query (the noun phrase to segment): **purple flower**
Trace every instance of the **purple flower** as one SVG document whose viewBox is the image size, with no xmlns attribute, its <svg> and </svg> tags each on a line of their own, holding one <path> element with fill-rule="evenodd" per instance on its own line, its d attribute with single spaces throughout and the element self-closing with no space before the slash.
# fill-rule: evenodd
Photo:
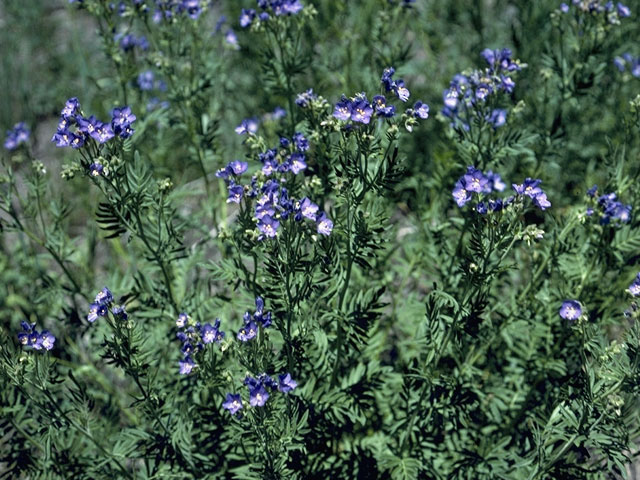
<svg viewBox="0 0 640 480">
<path fill-rule="evenodd" d="M 51 140 L 53 142 L 55 142 L 57 147 L 66 147 L 71 145 L 71 141 L 73 140 L 74 136 L 73 134 L 66 130 L 62 130 L 64 131 L 59 131 L 54 134 Z"/>
<path fill-rule="evenodd" d="M 631 14 L 630 8 L 620 2 L 618 2 L 617 5 L 617 12 L 619 17 L 624 18 L 629 17 Z"/>
<path fill-rule="evenodd" d="M 111 311 L 114 316 L 118 317 L 122 320 L 126 320 L 128 319 L 128 315 L 125 309 L 125 305 L 119 305 L 121 306 L 117 306 L 113 307 Z"/>
<path fill-rule="evenodd" d="M 506 123 L 507 113 L 506 109 L 494 109 L 488 117 L 487 120 L 493 127 L 494 129 L 498 128 L 502 126 Z"/>
<path fill-rule="evenodd" d="M 89 169 L 89 175 L 95 177 L 101 176 L 103 173 L 104 168 L 103 167 L 100 163 L 95 162 L 90 164 Z"/>
<path fill-rule="evenodd" d="M 465 189 L 470 192 L 480 193 L 484 191 L 489 182 L 488 178 L 479 170 L 472 166 L 468 166 L 467 172 L 462 178 L 465 185 Z"/>
<path fill-rule="evenodd" d="M 304 152 L 308 150 L 309 148 L 309 142 L 303 134 L 299 132 L 295 132 L 292 139 L 295 145 L 296 150 L 300 152 Z"/>
<path fill-rule="evenodd" d="M 114 132 L 111 125 L 101 123 L 94 131 L 90 136 L 99 143 L 104 144 L 115 136 Z"/>
<path fill-rule="evenodd" d="M 565 3 L 561 3 L 560 8 L 560 9 L 563 13 L 567 13 L 569 10 L 569 6 Z"/>
<path fill-rule="evenodd" d="M 137 117 L 133 114 L 130 107 L 126 106 L 125 107 L 115 108 L 112 112 L 112 119 L 111 124 L 114 134 L 118 135 L 122 138 L 128 138 L 135 132 L 131 127 L 132 123 L 135 122 Z"/>
<path fill-rule="evenodd" d="M 7 136 L 5 140 L 4 145 L 5 149 L 10 150 L 15 150 L 21 143 L 26 143 L 29 138 L 30 134 L 30 130 L 26 126 L 24 122 L 21 122 L 14 125 L 12 129 L 7 131 Z"/>
<path fill-rule="evenodd" d="M 94 302 L 99 305 L 102 306 L 109 306 L 113 301 L 113 296 L 110 290 L 105 286 L 96 296 Z"/>
<path fill-rule="evenodd" d="M 587 195 L 592 198 L 593 198 L 596 196 L 597 192 L 597 185 L 592 185 L 594 186 L 587 190 Z"/>
<path fill-rule="evenodd" d="M 290 167 L 292 172 L 297 175 L 300 171 L 305 170 L 307 166 L 305 160 L 305 155 L 298 152 L 294 152 L 290 157 Z"/>
<path fill-rule="evenodd" d="M 184 328 L 187 325 L 188 321 L 188 316 L 187 314 L 183 312 L 178 315 L 176 322 L 176 326 L 180 328 Z"/>
<path fill-rule="evenodd" d="M 373 97 L 373 104 L 376 114 L 380 116 L 389 118 L 395 116 L 395 106 L 391 105 L 387 105 L 387 102 L 385 97 L 381 95 L 377 95 Z"/>
<path fill-rule="evenodd" d="M 388 67 L 383 70 L 383 75 L 382 73 L 381 81 L 384 86 L 386 91 L 392 91 L 394 87 L 395 83 L 392 78 L 396 70 L 392 67 Z"/>
<path fill-rule="evenodd" d="M 253 118 L 243 119 L 240 125 L 235 128 L 235 132 L 240 135 L 245 134 L 255 134 L 258 129 L 258 123 L 257 119 Z"/>
<path fill-rule="evenodd" d="M 264 406 L 269 397 L 269 393 L 267 391 L 261 383 L 250 389 L 250 405 L 255 407 L 256 406 L 260 406 L 260 407 Z"/>
<path fill-rule="evenodd" d="M 300 107 L 304 108 L 308 108 L 313 100 L 317 99 L 317 95 L 312 91 L 314 90 L 310 88 L 304 92 L 298 94 L 295 101 L 296 105 L 300 106 Z"/>
<path fill-rule="evenodd" d="M 429 115 L 429 110 L 430 110 L 428 105 L 420 101 L 417 101 L 414 106 L 413 110 L 414 114 L 413 112 L 414 117 L 422 119 L 428 119 Z"/>
<path fill-rule="evenodd" d="M 515 192 L 519 194 L 528 196 L 533 199 L 533 198 L 542 193 L 542 190 L 539 186 L 542 180 L 536 179 L 526 178 L 522 185 L 513 184 L 512 186 Z"/>
<path fill-rule="evenodd" d="M 74 97 L 67 100 L 61 112 L 61 117 L 68 120 L 74 118 L 78 112 L 80 105 L 78 98 Z"/>
<path fill-rule="evenodd" d="M 97 304 L 98 303 L 92 303 L 89 308 L 89 312 L 87 318 L 87 320 L 91 323 L 95 322 L 98 318 L 106 315 L 108 310 L 106 306 Z"/>
<path fill-rule="evenodd" d="M 276 236 L 277 230 L 279 226 L 279 222 L 273 218 L 269 215 L 265 215 L 259 220 L 258 224 L 258 228 L 262 234 L 259 238 L 265 236 L 268 238 L 272 238 Z"/>
<path fill-rule="evenodd" d="M 499 174 L 496 174 L 489 170 L 486 175 L 488 181 L 487 188 L 483 193 L 490 193 L 493 191 L 502 191 L 506 188 L 506 184 L 503 181 Z"/>
<path fill-rule="evenodd" d="M 299 211 L 302 217 L 305 217 L 314 221 L 316 220 L 317 213 L 319 208 L 315 203 L 311 202 L 309 198 L 306 197 L 300 202 Z"/>
<path fill-rule="evenodd" d="M 240 203 L 242 198 L 244 194 L 244 187 L 241 185 L 230 185 L 228 190 L 229 194 L 227 201 L 227 203 Z"/>
<path fill-rule="evenodd" d="M 294 381 L 289 373 L 278 376 L 278 390 L 283 393 L 287 393 L 291 391 L 297 387 L 297 382 Z"/>
<path fill-rule="evenodd" d="M 226 32 L 225 37 L 225 42 L 230 45 L 232 46 L 236 46 L 238 45 L 238 41 L 237 37 L 235 33 L 232 29 L 230 29 Z"/>
<path fill-rule="evenodd" d="M 406 88 L 403 80 L 399 80 L 395 83 L 394 90 L 394 91 L 398 97 L 401 101 L 406 102 L 410 96 L 410 91 Z"/>
<path fill-rule="evenodd" d="M 43 348 L 48 351 L 52 349 L 56 340 L 56 337 L 47 330 L 44 330 L 40 335 L 40 342 Z"/>
<path fill-rule="evenodd" d="M 559 314 L 561 318 L 572 321 L 578 319 L 582 314 L 582 309 L 581 305 L 578 301 L 574 300 L 565 300 L 559 310 Z"/>
<path fill-rule="evenodd" d="M 243 28 L 250 26 L 253 21 L 254 20 L 256 15 L 256 11 L 253 9 L 243 9 L 242 8 L 241 13 L 239 20 L 240 26 Z"/>
<path fill-rule="evenodd" d="M 277 106 L 271 114 L 273 119 L 277 120 L 281 119 L 285 117 L 287 113 L 285 109 L 281 107 Z"/>
<path fill-rule="evenodd" d="M 546 194 L 543 192 L 533 197 L 533 204 L 537 207 L 543 210 L 550 207 L 552 205 L 551 204 L 548 200 Z"/>
<path fill-rule="evenodd" d="M 190 355 L 186 355 L 183 360 L 182 359 L 179 363 L 179 373 L 182 375 L 187 375 L 191 373 L 193 369 L 196 365 L 194 361 Z"/>
<path fill-rule="evenodd" d="M 367 100 L 366 97 L 362 96 L 352 103 L 351 108 L 351 121 L 357 122 L 365 124 L 369 124 L 371 117 L 373 113 L 373 109 Z"/>
<path fill-rule="evenodd" d="M 347 121 L 351 118 L 353 106 L 352 108 L 352 102 L 343 95 L 341 99 L 335 106 L 333 116 L 338 119 L 343 121 Z"/>
<path fill-rule="evenodd" d="M 203 344 L 208 344 L 214 342 L 217 337 L 217 328 L 207 322 L 206 324 L 202 326 L 200 332 Z M 218 322 L 219 324 L 219 319 Z"/>
<path fill-rule="evenodd" d="M 242 400 L 240 394 L 234 394 L 228 393 L 226 396 L 226 401 L 222 404 L 223 408 L 229 411 L 234 416 L 239 410 L 243 408 Z"/>
<path fill-rule="evenodd" d="M 471 200 L 472 196 L 470 190 L 467 190 L 466 183 L 463 177 L 457 181 L 452 192 L 453 197 L 459 207 L 463 207 L 467 202 Z"/>
<path fill-rule="evenodd" d="M 257 335 L 258 327 L 256 323 L 252 321 L 249 321 L 238 331 L 237 338 L 241 341 L 245 342 L 253 339 Z"/>
<path fill-rule="evenodd" d="M 331 234 L 334 225 L 332 221 L 328 218 L 324 212 L 322 212 L 317 216 L 316 221 L 317 233 L 323 235 L 328 236 Z"/>
<path fill-rule="evenodd" d="M 636 277 L 633 282 L 628 288 L 629 293 L 633 296 L 635 297 L 640 295 L 640 272 Z"/>
</svg>

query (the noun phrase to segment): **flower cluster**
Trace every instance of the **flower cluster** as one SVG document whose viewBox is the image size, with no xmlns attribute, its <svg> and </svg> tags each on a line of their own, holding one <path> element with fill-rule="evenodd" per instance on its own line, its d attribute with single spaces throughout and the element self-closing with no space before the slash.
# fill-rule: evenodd
<svg viewBox="0 0 640 480">
<path fill-rule="evenodd" d="M 622 56 L 618 56 L 614 58 L 614 64 L 620 72 L 625 72 L 628 64 L 631 75 L 637 78 L 640 78 L 640 57 L 635 58 L 628 53 L 624 53 Z"/>
<path fill-rule="evenodd" d="M 272 15 L 278 16 L 289 15 L 294 15 L 300 12 L 304 8 L 300 0 L 257 0 L 258 8 L 261 10 L 259 14 L 255 9 L 242 9 L 239 19 L 240 26 L 243 28 L 247 28 L 253 23 L 256 18 L 260 21 L 266 21 L 270 19 Z"/>
<path fill-rule="evenodd" d="M 110 290 L 105 286 L 96 296 L 93 303 L 92 302 L 89 308 L 89 313 L 86 319 L 91 323 L 95 322 L 99 317 L 103 317 L 107 315 L 109 307 L 113 302 L 113 296 Z"/>
<path fill-rule="evenodd" d="M 203 7 L 210 3 L 210 0 L 155 0 L 155 8 L 152 15 L 152 19 L 154 23 L 159 23 L 164 20 L 169 21 L 181 15 L 186 15 L 193 20 L 198 19 L 203 12 Z"/>
<path fill-rule="evenodd" d="M 636 277 L 629 287 L 628 288 L 629 293 L 634 297 L 636 297 L 640 295 L 640 273 L 638 273 Z"/>
<path fill-rule="evenodd" d="M 300 93 L 296 97 L 295 102 L 299 107 L 304 108 L 308 108 L 312 102 L 318 99 L 318 95 L 313 92 L 312 88 Z"/>
<path fill-rule="evenodd" d="M 277 381 L 265 373 L 261 373 L 257 378 L 247 376 L 244 381 L 249 391 L 249 404 L 254 407 L 261 407 L 265 405 L 270 396 L 269 389 L 273 392 L 276 390 L 286 394 L 297 388 L 297 382 L 293 380 L 289 373 L 278 375 Z M 243 408 L 243 402 L 240 394 L 234 394 L 228 393 L 222 407 L 234 415 Z"/>
<path fill-rule="evenodd" d="M 136 37 L 136 36 L 132 34 L 128 34 L 124 35 L 120 34 L 121 35 L 116 35 L 115 40 L 118 44 L 122 51 L 127 52 L 132 52 L 135 48 L 139 48 L 140 50 L 145 51 L 149 49 L 149 43 L 145 36 Z"/>
<path fill-rule="evenodd" d="M 16 123 L 13 128 L 7 131 L 7 135 L 4 144 L 4 148 L 8 150 L 15 150 L 21 143 L 26 143 L 30 136 L 30 130 L 26 126 L 24 122 Z"/>
<path fill-rule="evenodd" d="M 259 125 L 259 120 L 254 117 L 245 119 L 235 128 L 235 132 L 239 135 L 248 134 L 254 134 L 257 132 Z"/>
<path fill-rule="evenodd" d="M 56 340 L 55 336 L 47 330 L 43 330 L 42 333 L 35 329 L 36 323 L 29 324 L 27 321 L 21 321 L 22 332 L 17 335 L 19 341 L 23 346 L 30 347 L 36 350 L 40 350 L 44 349 L 48 351 L 52 349 Z"/>
<path fill-rule="evenodd" d="M 548 208 L 552 205 L 547 198 L 547 194 L 540 189 L 541 180 L 537 179 L 526 178 L 522 184 L 513 184 L 512 186 L 518 195 L 522 196 L 526 196 L 532 199 L 534 205 L 542 210 Z"/>
<path fill-rule="evenodd" d="M 241 341 L 246 342 L 254 338 L 257 334 L 259 326 L 266 328 L 270 326 L 272 322 L 272 316 L 271 312 L 264 313 L 264 300 L 259 296 L 255 298 L 256 310 L 253 315 L 248 311 L 243 315 L 244 326 L 238 331 L 237 338 Z"/>
<path fill-rule="evenodd" d="M 566 320 L 574 321 L 580 318 L 582 314 L 582 307 L 580 303 L 576 300 L 565 300 L 559 310 L 560 317 Z"/>
<path fill-rule="evenodd" d="M 586 216 L 593 216 L 596 210 L 598 211 L 600 224 L 605 225 L 609 224 L 613 221 L 618 221 L 621 223 L 628 223 L 631 218 L 631 205 L 625 204 L 617 200 L 617 193 L 608 193 L 598 196 L 597 185 L 595 185 L 587 191 L 587 195 L 591 198 L 594 205 L 586 210 Z"/>
<path fill-rule="evenodd" d="M 132 125 L 136 118 L 128 106 L 113 109 L 111 122 L 107 123 L 101 122 L 93 115 L 87 118 L 82 115 L 78 99 L 74 97 L 68 100 L 62 110 L 57 130 L 51 141 L 56 143 L 57 148 L 70 146 L 75 149 L 81 148 L 86 142 L 92 139 L 99 144 L 103 144 L 117 136 L 124 139 L 129 138 L 134 132 Z"/>
<path fill-rule="evenodd" d="M 620 19 L 629 17 L 631 14 L 629 7 L 620 2 L 606 1 L 606 3 L 601 0 L 573 0 L 572 4 L 578 12 L 587 13 L 593 15 L 605 15 L 609 24 L 616 24 L 620 23 Z M 560 6 L 560 10 L 564 13 L 568 13 L 571 9 L 570 5 L 563 2 Z"/>
<path fill-rule="evenodd" d="M 391 118 L 395 116 L 396 112 L 396 107 L 388 102 L 384 95 L 378 95 L 374 96 L 371 103 L 368 101 L 366 93 L 357 93 L 352 99 L 342 95 L 341 100 L 335 105 L 333 115 L 338 120 L 346 122 L 350 121 L 356 123 L 369 124 L 373 115 L 385 118 Z M 401 101 L 406 102 L 410 96 L 410 92 L 405 86 L 403 80 L 393 81 L 393 76 L 395 72 L 394 68 L 390 67 L 384 70 L 381 80 L 382 84 L 387 92 L 393 92 Z M 416 123 L 414 119 L 427 119 L 429 116 L 429 106 L 421 101 L 417 101 L 412 109 L 410 108 L 405 111 L 405 116 L 414 120 L 407 122 L 407 129 L 412 132 L 412 126 Z"/>
<path fill-rule="evenodd" d="M 198 322 L 194 322 L 186 313 L 180 313 L 176 321 L 176 326 L 180 329 L 177 334 L 177 337 L 182 343 L 181 351 L 183 355 L 183 359 L 179 362 L 180 374 L 186 375 L 190 373 L 197 365 L 194 359 L 195 354 L 204 349 L 204 345 L 209 344 L 214 342 L 221 343 L 225 336 L 225 332 L 220 330 L 220 319 L 215 319 L 213 326 L 209 323 L 202 325 Z"/>
<path fill-rule="evenodd" d="M 486 174 L 472 166 L 469 166 L 466 173 L 458 179 L 452 192 L 453 197 L 459 207 L 462 207 L 472 199 L 474 194 L 481 198 L 493 192 L 502 192 L 506 186 L 499 175 L 489 170 Z M 535 206 L 543 210 L 551 206 L 546 195 L 540 187 L 542 180 L 527 178 L 522 184 L 513 184 L 512 187 L 518 197 L 510 196 L 505 199 L 497 198 L 482 199 L 476 204 L 475 209 L 478 213 L 483 214 L 500 211 L 512 204 L 519 197 L 529 197 Z"/>
<path fill-rule="evenodd" d="M 496 192 L 500 192 L 504 190 L 506 186 L 499 175 L 489 171 L 485 174 L 481 171 L 472 166 L 469 166 L 466 173 L 458 179 L 452 193 L 454 199 L 459 207 L 462 207 L 472 199 L 474 193 L 480 196 Z M 487 209 L 487 204 L 490 211 L 498 211 L 509 205 L 515 199 L 510 196 L 507 200 L 503 201 L 499 199 L 494 200 L 490 199 L 486 205 L 483 201 L 478 203 L 477 210 L 482 213 L 486 213 Z"/>
<path fill-rule="evenodd" d="M 289 196 L 288 189 L 283 185 L 287 178 L 275 179 L 275 175 L 290 172 L 296 175 L 307 168 L 305 153 L 309 148 L 309 143 L 306 137 L 300 132 L 296 132 L 291 139 L 281 137 L 280 142 L 280 148 L 274 148 L 259 154 L 259 159 L 263 165 L 259 174 L 253 176 L 249 185 L 238 184 L 239 177 L 247 170 L 247 162 L 232 161 L 224 168 L 219 170 L 215 175 L 227 181 L 229 196 L 227 201 L 240 204 L 243 198 L 257 198 L 254 213 L 254 218 L 260 233 L 257 239 L 274 238 L 280 225 L 280 220 L 287 219 L 291 216 L 299 222 L 306 218 L 315 222 L 317 233 L 329 236 L 333 228 L 333 223 L 321 209 L 306 197 L 299 201 Z"/>
<path fill-rule="evenodd" d="M 501 93 L 511 93 L 516 85 L 512 77 L 513 73 L 520 70 L 525 66 L 518 61 L 513 59 L 511 50 L 505 48 L 501 50 L 485 49 L 481 54 L 489 66 L 484 69 L 455 75 L 450 84 L 449 88 L 443 91 L 444 107 L 441 113 L 451 120 L 451 127 L 458 129 L 469 130 L 473 118 L 479 119 L 489 124 L 495 129 L 505 125 L 507 117 L 507 111 L 503 109 L 491 108 L 484 108 L 489 100 Z"/>
</svg>

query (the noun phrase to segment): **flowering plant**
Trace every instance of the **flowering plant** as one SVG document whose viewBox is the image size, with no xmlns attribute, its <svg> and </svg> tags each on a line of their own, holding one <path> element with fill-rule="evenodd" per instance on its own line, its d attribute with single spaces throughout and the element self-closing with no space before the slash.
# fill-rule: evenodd
<svg viewBox="0 0 640 480">
<path fill-rule="evenodd" d="M 637 5 L 600 1 L 498 0 L 491 2 L 387 0 L 352 2 L 301 0 L 153 0 L 28 2 L 28 8 L 11 0 L 0 6 L 7 66 L 0 122 L 5 130 L 0 182 L 0 478 L 255 479 L 632 478 L 640 444 L 640 307 L 640 186 L 640 98 L 638 94 Z"/>
</svg>

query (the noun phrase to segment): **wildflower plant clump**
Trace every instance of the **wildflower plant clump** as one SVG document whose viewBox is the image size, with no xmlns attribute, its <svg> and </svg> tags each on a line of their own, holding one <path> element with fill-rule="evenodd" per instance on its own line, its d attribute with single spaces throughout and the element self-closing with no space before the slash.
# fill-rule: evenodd
<svg viewBox="0 0 640 480">
<path fill-rule="evenodd" d="M 640 113 L 637 4 L 605 1 L 463 2 L 392 0 L 353 2 L 298 0 L 122 0 L 74 0 L 1 4 L 0 17 L 13 28 L 0 31 L 6 65 L 0 123 L 6 133 L 0 156 L 0 439 L 0 478 L 183 479 L 459 479 L 636 478 L 640 441 L 640 219 Z"/>
</svg>

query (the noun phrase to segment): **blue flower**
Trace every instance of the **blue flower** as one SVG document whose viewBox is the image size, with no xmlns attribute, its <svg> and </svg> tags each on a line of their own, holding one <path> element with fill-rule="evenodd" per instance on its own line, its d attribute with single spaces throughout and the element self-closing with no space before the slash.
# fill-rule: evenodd
<svg viewBox="0 0 640 480">
<path fill-rule="evenodd" d="M 230 184 L 228 191 L 229 191 L 229 195 L 226 203 L 240 203 L 242 198 L 244 194 L 244 188 L 242 185 Z"/>
<path fill-rule="evenodd" d="M 308 108 L 313 100 L 317 100 L 317 95 L 312 91 L 314 90 L 310 88 L 304 92 L 298 94 L 296 97 L 295 103 L 302 108 Z"/>
<path fill-rule="evenodd" d="M 100 163 L 94 162 L 90 164 L 89 169 L 89 175 L 95 177 L 101 176 L 103 173 L 104 168 L 103 167 Z"/>
<path fill-rule="evenodd" d="M 194 361 L 191 356 L 187 355 L 186 355 L 183 360 L 180 360 L 179 365 L 179 373 L 182 375 L 187 375 L 191 373 L 193 369 L 196 365 Z"/>
<path fill-rule="evenodd" d="M 109 306 L 113 301 L 113 296 L 110 290 L 105 286 L 96 296 L 94 302 L 99 305 L 102 306 Z"/>
<path fill-rule="evenodd" d="M 264 406 L 269 397 L 269 393 L 267 391 L 261 383 L 250 389 L 250 405 L 255 407 L 260 405 L 260 407 Z"/>
<path fill-rule="evenodd" d="M 561 318 L 572 321 L 578 319 L 582 314 L 582 308 L 580 303 L 576 300 L 565 300 L 559 310 L 559 314 Z"/>
<path fill-rule="evenodd" d="M 396 70 L 392 67 L 388 67 L 383 70 L 383 75 L 382 73 L 381 81 L 384 86 L 386 91 L 392 91 L 395 83 L 392 78 Z"/>
<path fill-rule="evenodd" d="M 413 112 L 413 116 L 417 118 L 424 119 L 428 119 L 430 110 L 428 105 L 420 101 L 417 101 L 414 105 Z"/>
<path fill-rule="evenodd" d="M 371 117 L 373 113 L 373 109 L 369 103 L 364 95 L 361 95 L 352 103 L 351 108 L 351 121 L 357 122 L 365 124 L 369 124 Z"/>
<path fill-rule="evenodd" d="M 388 105 L 385 97 L 381 95 L 377 95 L 373 97 L 373 104 L 375 112 L 378 116 L 389 118 L 395 115 L 395 105 Z"/>
<path fill-rule="evenodd" d="M 309 148 L 309 142 L 304 135 L 300 132 L 295 132 L 292 138 L 296 148 L 299 152 L 303 152 L 308 150 Z"/>
<path fill-rule="evenodd" d="M 333 116 L 338 119 L 343 121 L 347 121 L 351 118 L 352 110 L 352 102 L 343 95 L 341 99 L 335 106 Z"/>
<path fill-rule="evenodd" d="M 334 225 L 332 221 L 328 218 L 324 212 L 321 212 L 316 218 L 316 223 L 317 233 L 322 235 L 329 236 L 331 233 Z"/>
<path fill-rule="evenodd" d="M 533 198 L 542 193 L 542 190 L 539 186 L 542 180 L 536 179 L 526 178 L 522 185 L 513 184 L 512 186 L 515 192 L 519 194 L 528 196 L 533 199 Z"/>
<path fill-rule="evenodd" d="M 395 83 L 394 90 L 394 91 L 398 97 L 401 101 L 406 102 L 410 96 L 410 91 L 406 88 L 403 80 L 399 80 Z"/>
<path fill-rule="evenodd" d="M 237 338 L 244 342 L 248 341 L 252 339 L 257 335 L 258 327 L 255 322 L 249 321 L 238 331 Z"/>
<path fill-rule="evenodd" d="M 234 416 L 238 411 L 242 409 L 243 407 L 242 399 L 240 394 L 235 394 L 227 393 L 226 397 L 226 401 L 222 404 L 223 408 L 229 411 Z"/>
<path fill-rule="evenodd" d="M 67 100 L 61 112 L 61 117 L 68 120 L 75 118 L 75 117 L 79 110 L 80 104 L 77 98 L 74 97 Z"/>
<path fill-rule="evenodd" d="M 17 333 L 18 341 L 24 346 L 30 347 L 36 350 L 40 350 L 44 349 L 48 351 L 52 349 L 57 338 L 47 330 L 43 330 L 41 334 L 35 327 L 35 323 L 30 324 L 25 321 L 21 321 L 22 332 Z"/>
<path fill-rule="evenodd" d="M 19 145 L 28 141 L 30 134 L 30 130 L 26 126 L 24 122 L 21 122 L 14 125 L 12 129 L 7 131 L 7 135 L 4 144 L 4 148 L 8 150 L 15 150 Z"/>
<path fill-rule="evenodd" d="M 137 86 L 143 91 L 148 91 L 154 89 L 154 74 L 150 69 L 139 74 L 136 81 Z"/>
<path fill-rule="evenodd" d="M 111 126 L 115 135 L 119 135 L 120 137 L 125 139 L 130 137 L 135 132 L 131 127 L 132 123 L 135 122 L 137 117 L 133 114 L 130 107 L 126 106 L 125 107 L 115 108 L 112 112 L 112 117 Z"/>
<path fill-rule="evenodd" d="M 302 217 L 305 217 L 314 221 L 316 220 L 317 213 L 319 208 L 316 204 L 312 202 L 306 196 L 300 203 L 298 211 Z"/>
<path fill-rule="evenodd" d="M 241 14 L 239 19 L 240 27 L 245 28 L 251 25 L 256 16 L 256 11 L 253 9 L 242 9 Z"/>
<path fill-rule="evenodd" d="M 268 238 L 272 238 L 276 236 L 277 230 L 279 226 L 279 222 L 275 219 L 268 215 L 265 215 L 259 220 L 258 224 L 258 228 L 262 234 L 261 237 L 265 236 Z"/>
<path fill-rule="evenodd" d="M 618 2 L 617 5 L 617 12 L 619 17 L 624 18 L 629 17 L 631 14 L 630 8 L 620 2 Z"/>
<path fill-rule="evenodd" d="M 176 322 L 176 326 L 180 328 L 184 328 L 187 325 L 188 321 L 188 316 L 187 314 L 183 312 L 178 315 Z"/>
<path fill-rule="evenodd" d="M 289 373 L 278 376 L 278 390 L 284 393 L 288 393 L 297 387 L 297 382 L 294 381 Z"/>
<path fill-rule="evenodd" d="M 469 166 L 466 174 L 462 177 L 464 181 L 465 185 L 465 189 L 470 192 L 480 193 L 484 191 L 489 182 L 488 178 L 479 170 L 472 166 Z"/>
<path fill-rule="evenodd" d="M 493 127 L 494 129 L 498 128 L 502 126 L 506 123 L 507 113 L 506 109 L 494 109 L 488 117 L 487 120 Z"/>
<path fill-rule="evenodd" d="M 472 198 L 471 191 L 467 188 L 466 183 L 463 177 L 457 181 L 452 192 L 453 197 L 459 207 L 463 207 Z"/>
<path fill-rule="evenodd" d="M 633 296 L 635 297 L 640 295 L 640 273 L 638 273 L 638 274 L 632 283 L 628 288 L 629 293 Z"/>
<path fill-rule="evenodd" d="M 569 7 L 566 3 L 562 2 L 560 6 L 560 10 L 564 13 L 567 13 L 569 11 Z"/>
<path fill-rule="evenodd" d="M 306 169 L 307 165 L 305 161 L 305 155 L 299 152 L 295 152 L 289 157 L 290 163 L 290 168 L 292 172 L 296 175 L 303 170 Z"/>
<path fill-rule="evenodd" d="M 257 119 L 253 118 L 244 119 L 235 129 L 235 132 L 240 135 L 245 134 L 255 134 L 258 129 L 258 123 Z"/>
</svg>

